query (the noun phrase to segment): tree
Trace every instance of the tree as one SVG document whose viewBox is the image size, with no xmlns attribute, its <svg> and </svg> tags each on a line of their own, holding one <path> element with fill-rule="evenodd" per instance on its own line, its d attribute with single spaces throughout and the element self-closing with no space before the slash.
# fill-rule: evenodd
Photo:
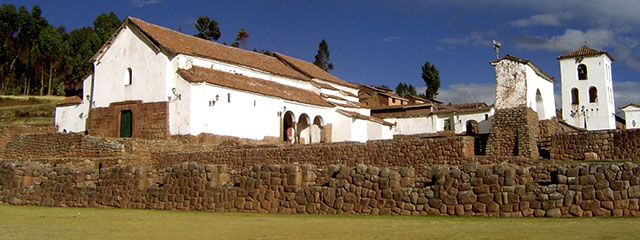
<svg viewBox="0 0 640 240">
<path fill-rule="evenodd" d="M 440 87 L 440 82 L 439 71 L 436 69 L 435 65 L 431 65 L 428 61 L 422 66 L 422 73 L 421 75 L 427 86 L 426 93 L 425 91 L 427 99 L 434 100 L 437 95 L 438 95 L 438 90 Z"/>
<path fill-rule="evenodd" d="M 111 11 L 108 15 L 103 13 L 96 18 L 93 23 L 94 27 L 94 31 L 98 34 L 98 36 L 102 43 L 105 43 L 113 34 L 120 26 L 123 22 Z"/>
<path fill-rule="evenodd" d="M 64 29 L 62 28 L 55 29 L 51 26 L 48 26 L 42 30 L 38 38 L 38 43 L 35 48 L 39 53 L 41 69 L 43 70 L 47 67 L 48 73 L 41 70 L 40 93 L 42 96 L 45 88 L 44 81 L 45 74 L 48 78 L 47 96 L 52 94 L 52 82 L 56 73 L 57 75 L 57 69 L 62 63 L 62 59 L 65 48 L 63 40 Z"/>
<path fill-rule="evenodd" d="M 403 97 L 407 95 L 417 95 L 415 87 L 410 84 L 403 83 L 399 83 L 397 86 L 395 91 L 399 96 Z"/>
<path fill-rule="evenodd" d="M 315 59 L 313 63 L 314 64 L 319 67 L 326 71 L 335 69 L 333 65 L 330 61 L 330 55 L 326 41 L 323 38 L 321 42 L 319 45 L 317 53 L 314 58 Z"/>
<path fill-rule="evenodd" d="M 213 41 L 217 41 L 221 35 L 220 30 L 218 26 L 218 24 L 215 20 L 209 19 L 209 17 L 204 16 L 200 16 L 197 20 L 195 25 L 195 29 L 199 32 L 193 36 Z"/>
<path fill-rule="evenodd" d="M 247 43 L 247 39 L 249 38 L 249 34 L 242 28 L 238 32 L 234 42 L 230 45 L 237 48 L 241 46 L 244 49 L 246 49 Z"/>
</svg>

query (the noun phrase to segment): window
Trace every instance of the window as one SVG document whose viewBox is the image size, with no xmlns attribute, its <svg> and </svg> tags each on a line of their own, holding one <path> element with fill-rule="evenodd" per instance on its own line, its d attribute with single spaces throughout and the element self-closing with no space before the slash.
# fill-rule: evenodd
<svg viewBox="0 0 640 240">
<path fill-rule="evenodd" d="M 132 70 L 131 68 L 127 68 L 127 75 L 125 81 L 125 85 L 131 85 L 132 83 Z"/>
<path fill-rule="evenodd" d="M 396 103 L 396 99 L 394 98 L 392 98 L 392 103 Z"/>
<path fill-rule="evenodd" d="M 230 103 L 230 93 L 228 93 L 228 103 Z"/>
<path fill-rule="evenodd" d="M 484 118 L 485 120 L 489 120 L 489 115 L 488 114 L 484 114 Z"/>
<path fill-rule="evenodd" d="M 597 101 L 597 88 L 595 87 L 591 87 L 589 90 L 589 102 L 592 103 L 596 103 Z"/>
<path fill-rule="evenodd" d="M 452 122 L 451 118 L 448 118 L 444 120 L 444 130 L 452 130 Z"/>
<path fill-rule="evenodd" d="M 579 92 L 577 88 L 573 88 L 571 91 L 571 104 L 574 105 L 578 105 L 579 103 Z"/>
<path fill-rule="evenodd" d="M 587 66 L 584 64 L 580 64 L 577 68 L 578 75 L 578 79 L 581 80 L 587 80 Z"/>
</svg>

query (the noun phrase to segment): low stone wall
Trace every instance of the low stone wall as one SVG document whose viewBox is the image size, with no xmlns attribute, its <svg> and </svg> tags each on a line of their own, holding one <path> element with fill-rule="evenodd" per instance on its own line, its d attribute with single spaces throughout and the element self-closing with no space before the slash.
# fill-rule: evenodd
<svg viewBox="0 0 640 240">
<path fill-rule="evenodd" d="M 228 171 L 225 165 L 203 165 L 195 163 L 184 163 L 165 168 L 129 165 L 98 169 L 90 164 L 52 167 L 32 162 L 1 162 L 0 167 L 0 203 L 22 205 L 148 209 L 172 209 L 206 211 L 317 214 L 432 215 L 539 217 L 639 216 L 640 168 L 633 164 L 591 164 L 569 169 L 561 168 L 557 170 L 552 182 L 542 185 L 534 183 L 526 168 L 504 165 L 480 166 L 472 163 L 459 167 L 433 166 L 429 180 L 418 180 L 412 168 L 389 169 L 360 164 L 355 167 L 331 165 L 324 169 L 317 169 L 311 165 L 281 165 L 271 164 L 255 165 L 239 171 Z"/>
<path fill-rule="evenodd" d="M 44 125 L 18 125 L 4 126 L 0 126 L 0 152 L 1 152 L 13 136 L 17 134 L 32 133 L 55 133 L 57 130 L 54 124 L 46 124 Z"/>
<path fill-rule="evenodd" d="M 158 167 L 167 167 L 181 162 L 190 161 L 206 164 L 226 164 L 233 169 L 241 169 L 255 164 L 270 163 L 286 164 L 301 163 L 307 163 L 322 167 L 326 167 L 332 164 L 341 164 L 349 166 L 355 166 L 360 163 L 386 167 L 398 167 L 403 166 L 417 168 L 429 167 L 434 164 L 441 164 L 460 165 L 472 161 L 474 154 L 474 137 L 462 136 L 442 138 L 429 138 L 394 140 L 380 140 L 363 143 L 354 142 L 279 146 L 268 145 L 248 146 L 237 146 L 226 148 L 220 148 L 208 151 L 186 151 L 160 152 L 154 155 L 154 161 Z"/>
<path fill-rule="evenodd" d="M 594 131 L 560 134 L 553 135 L 551 138 L 551 159 L 558 160 L 625 160 L 640 161 L 640 129 L 621 129 L 619 130 L 610 130 Z"/>
<path fill-rule="evenodd" d="M 0 157 L 7 159 L 23 159 L 46 158 L 84 158 L 107 157 L 120 156 L 124 151 L 125 146 L 116 140 L 86 136 L 82 134 L 38 133 L 40 134 L 22 134 L 14 135 L 11 140 L 6 146 L 3 153 Z"/>
</svg>

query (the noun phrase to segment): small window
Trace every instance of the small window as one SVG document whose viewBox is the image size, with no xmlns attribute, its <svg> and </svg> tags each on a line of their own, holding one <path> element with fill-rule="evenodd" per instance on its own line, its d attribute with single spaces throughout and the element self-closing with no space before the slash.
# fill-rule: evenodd
<svg viewBox="0 0 640 240">
<path fill-rule="evenodd" d="M 392 98 L 392 103 L 396 103 L 396 99 L 394 98 Z"/>
<path fill-rule="evenodd" d="M 581 80 L 587 80 L 587 66 L 584 64 L 580 64 L 577 68 L 578 75 L 578 79 Z"/>
<path fill-rule="evenodd" d="M 574 105 L 578 105 L 579 103 L 579 92 L 577 88 L 573 88 L 571 91 L 571 104 Z"/>
<path fill-rule="evenodd" d="M 230 93 L 228 93 L 228 102 L 229 104 L 231 100 L 230 97 Z"/>
<path fill-rule="evenodd" d="M 484 119 L 487 120 L 489 119 L 489 115 L 488 114 L 484 114 Z"/>
<path fill-rule="evenodd" d="M 596 103 L 597 101 L 597 88 L 595 87 L 591 87 L 589 90 L 589 99 L 590 103 Z"/>
<path fill-rule="evenodd" d="M 445 119 L 444 124 L 444 130 L 452 130 L 452 120 L 450 118 L 446 118 L 448 119 Z"/>
<path fill-rule="evenodd" d="M 131 68 L 127 68 L 127 75 L 125 84 L 127 85 L 131 85 L 132 83 L 132 70 Z"/>
</svg>

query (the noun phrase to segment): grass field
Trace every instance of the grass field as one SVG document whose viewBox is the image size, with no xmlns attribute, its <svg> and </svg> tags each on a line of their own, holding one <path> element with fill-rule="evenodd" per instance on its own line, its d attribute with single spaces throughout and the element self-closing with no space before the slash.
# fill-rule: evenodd
<svg viewBox="0 0 640 240">
<path fill-rule="evenodd" d="M 525 218 L 440 217 L 433 216 L 419 217 L 364 216 L 342 215 L 296 215 L 217 213 L 112 209 L 68 208 L 56 208 L 0 205 L 0 239 L 204 239 L 637 239 L 640 235 L 640 218 L 535 219 Z"/>
</svg>

